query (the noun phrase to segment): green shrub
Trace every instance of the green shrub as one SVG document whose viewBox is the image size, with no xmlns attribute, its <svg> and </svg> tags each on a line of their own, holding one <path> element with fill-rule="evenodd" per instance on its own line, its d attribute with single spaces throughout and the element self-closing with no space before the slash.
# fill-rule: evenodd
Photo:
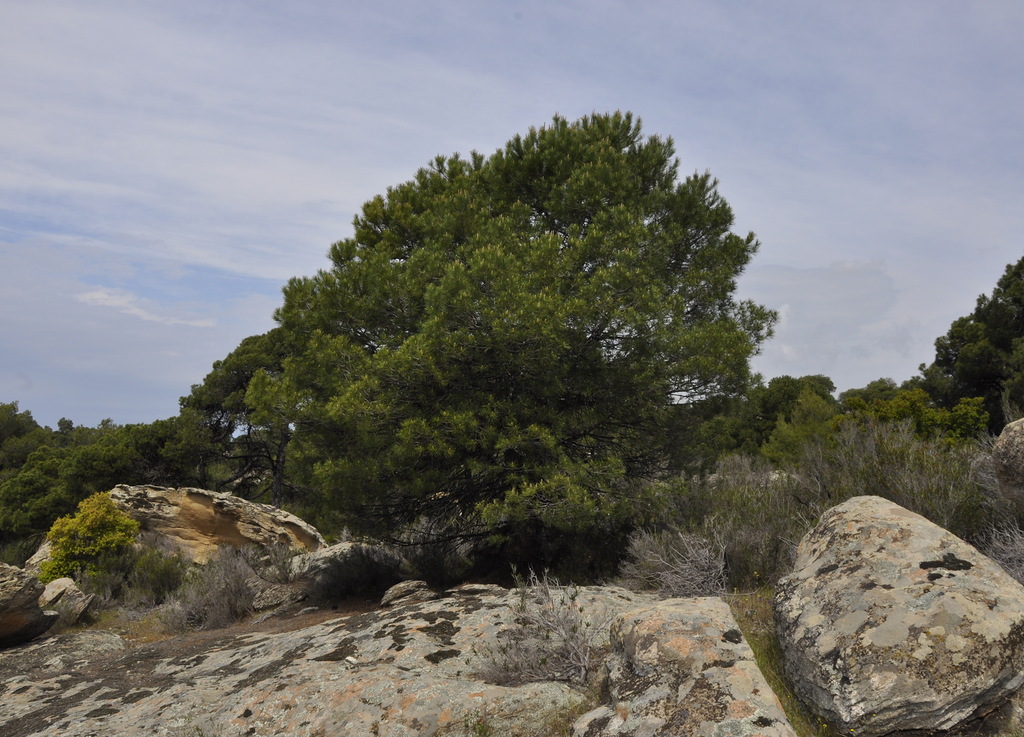
<svg viewBox="0 0 1024 737">
<path fill-rule="evenodd" d="M 55 521 L 47 534 L 47 538 L 52 544 L 51 558 L 41 566 L 40 580 L 45 583 L 61 577 L 70 576 L 93 565 L 102 555 L 119 553 L 132 545 L 139 530 L 139 523 L 117 508 L 107 493 L 97 493 L 80 502 L 75 515 L 62 517 Z"/>
<path fill-rule="evenodd" d="M 872 495 L 883 497 L 925 517 L 940 526 L 965 539 L 975 539 L 988 528 L 994 510 L 986 500 L 984 485 L 978 474 L 981 452 L 976 444 L 965 443 L 951 444 L 940 438 L 920 438 L 909 420 L 893 423 L 868 418 L 841 424 L 831 443 L 806 447 L 794 474 L 800 483 L 799 500 L 816 516 L 831 507 L 855 496 Z"/>
<path fill-rule="evenodd" d="M 126 578 L 123 597 L 128 604 L 146 607 L 159 606 L 178 590 L 185 580 L 190 568 L 189 564 L 180 554 L 169 554 L 157 548 L 148 547 L 136 554 L 133 564 Z"/>
<path fill-rule="evenodd" d="M 77 574 L 77 582 L 82 591 L 89 594 L 94 594 L 96 598 L 92 606 L 98 609 L 108 608 L 116 604 L 123 594 L 125 583 L 134 567 L 139 553 L 134 547 L 115 550 L 109 550 L 102 553 L 89 565 L 84 569 L 80 569 Z"/>
<path fill-rule="evenodd" d="M 797 542 L 817 519 L 797 500 L 798 481 L 791 475 L 773 470 L 764 459 L 734 454 L 720 460 L 714 473 L 704 478 L 666 482 L 662 488 L 666 509 L 659 529 L 671 534 L 686 533 L 711 541 L 721 541 L 724 551 L 727 587 L 733 590 L 756 589 L 766 581 L 774 581 L 789 570 Z"/>
</svg>

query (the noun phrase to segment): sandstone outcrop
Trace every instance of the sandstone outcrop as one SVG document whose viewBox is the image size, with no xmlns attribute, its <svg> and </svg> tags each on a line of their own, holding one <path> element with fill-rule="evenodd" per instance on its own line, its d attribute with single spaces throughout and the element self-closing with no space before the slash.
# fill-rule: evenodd
<svg viewBox="0 0 1024 737">
<path fill-rule="evenodd" d="M 5 648 L 28 641 L 47 631 L 54 623 L 58 617 L 57 612 L 43 610 L 39 605 L 38 601 L 45 588 L 36 577 L 15 567 L 0 563 L 0 647 Z"/>
<path fill-rule="evenodd" d="M 142 532 L 150 533 L 195 562 L 206 563 L 220 546 L 243 547 L 254 545 L 267 547 L 283 544 L 302 551 L 314 552 L 325 545 L 324 539 L 316 529 L 291 513 L 268 505 L 251 502 L 229 494 L 193 488 L 174 488 L 118 485 L 109 493 L 117 506 L 140 523 Z"/>
<path fill-rule="evenodd" d="M 993 448 L 992 459 L 1000 494 L 1008 500 L 1018 505 L 1024 505 L 1024 418 L 1005 425 Z"/>
<path fill-rule="evenodd" d="M 194 645 L 172 640 L 123 649 L 116 638 L 90 644 L 111 650 L 77 659 L 68 656 L 62 635 L 28 647 L 20 660 L 0 661 L 0 719 L 5 737 L 144 734 L 162 737 L 193 734 L 311 737 L 318 735 L 376 735 L 380 737 L 455 737 L 485 734 L 526 737 L 552 732 L 552 724 L 570 725 L 586 696 L 563 682 L 544 682 L 513 686 L 482 682 L 478 674 L 488 646 L 512 625 L 512 605 L 520 600 L 516 592 L 479 584 L 450 590 L 439 599 L 333 618 L 286 632 L 250 632 L 213 639 L 216 633 L 206 633 Z M 648 673 L 649 695 L 641 694 L 638 681 L 611 680 L 620 700 L 607 708 L 614 710 L 628 701 L 654 704 L 657 691 L 693 675 L 682 662 L 710 657 L 710 646 L 699 645 L 687 656 L 687 627 L 673 624 L 688 609 L 689 601 L 678 600 L 662 607 L 654 597 L 609 587 L 580 589 L 576 601 L 594 621 L 607 622 L 620 614 L 622 649 L 644 667 L 659 668 L 664 661 L 679 667 L 665 678 Z M 692 625 L 706 618 L 714 630 L 705 636 L 723 642 L 721 655 L 743 661 L 741 637 L 723 616 L 722 605 L 695 599 Z M 707 661 L 710 683 L 719 676 L 738 683 L 749 677 L 744 667 Z M 688 722 L 680 727 L 697 735 L 697 728 Z M 62 657 L 60 671 L 46 666 Z M 772 699 L 764 686 L 763 699 Z"/>
<path fill-rule="evenodd" d="M 790 737 L 795 735 L 776 696 L 767 685 L 727 605 L 720 598 L 671 599 L 619 615 L 611 625 L 611 657 L 606 661 L 607 685 L 612 701 L 582 716 L 575 724 L 574 737 L 634 737 L 676 734 L 701 735 L 705 737 L 759 735 L 766 737 Z"/>
<path fill-rule="evenodd" d="M 879 497 L 856 497 L 828 511 L 799 545 L 794 571 L 778 584 L 775 602 L 776 622 L 787 672 L 799 697 L 843 732 L 870 736 L 910 730 L 945 731 L 995 708 L 1024 683 L 1024 588 L 978 550 L 923 518 Z"/>
</svg>

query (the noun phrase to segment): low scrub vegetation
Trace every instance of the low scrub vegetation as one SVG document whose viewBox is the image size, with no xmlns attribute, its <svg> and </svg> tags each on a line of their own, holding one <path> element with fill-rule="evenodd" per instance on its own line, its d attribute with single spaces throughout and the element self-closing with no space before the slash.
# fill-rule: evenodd
<svg viewBox="0 0 1024 737">
<path fill-rule="evenodd" d="M 169 600 L 162 615 L 171 630 L 180 631 L 191 629 L 212 629 L 227 626 L 253 613 L 256 590 L 251 579 L 256 574 L 244 552 L 225 547 L 218 550 L 217 554 L 205 565 L 191 569 L 180 587 Z"/>
<path fill-rule="evenodd" d="M 641 590 L 655 590 L 667 597 L 713 596 L 723 594 L 726 588 L 726 572 L 725 545 L 720 541 L 681 531 L 658 531 L 641 530 L 631 536 L 626 558 L 620 572 L 620 583 L 630 588 Z"/>
<path fill-rule="evenodd" d="M 909 422 L 888 422 L 862 417 L 840 421 L 828 436 L 813 436 L 801 445 L 796 460 L 780 468 L 757 456 L 736 454 L 723 457 L 710 474 L 662 482 L 657 491 L 664 508 L 655 524 L 642 525 L 633 533 L 620 570 L 621 580 L 632 587 L 659 591 L 667 596 L 703 592 L 702 581 L 715 590 L 721 580 L 729 591 L 752 591 L 773 583 L 790 569 L 797 543 L 826 510 L 854 496 L 877 495 L 904 506 L 986 550 L 1007 565 L 1024 565 L 1024 536 L 1016 525 L 1018 510 L 998 495 L 990 468 L 989 449 L 982 442 L 949 442 L 941 437 L 922 438 Z"/>
<path fill-rule="evenodd" d="M 485 680 L 502 685 L 515 685 L 536 681 L 563 681 L 578 685 L 586 684 L 598 663 L 599 645 L 606 622 L 593 622 L 579 600 L 579 589 L 573 585 L 562 586 L 546 574 L 539 576 L 532 572 L 524 579 L 517 579 L 517 599 L 512 607 L 512 626 L 501 634 L 501 641 L 478 652 L 484 664 L 479 675 Z"/>
</svg>

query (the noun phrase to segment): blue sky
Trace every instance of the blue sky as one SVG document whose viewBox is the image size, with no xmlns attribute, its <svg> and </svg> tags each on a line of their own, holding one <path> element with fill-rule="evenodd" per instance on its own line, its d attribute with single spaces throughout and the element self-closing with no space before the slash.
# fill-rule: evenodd
<svg viewBox="0 0 1024 737">
<path fill-rule="evenodd" d="M 146 422 L 176 414 L 178 399 L 245 336 L 269 330 L 284 282 L 326 266 L 328 245 L 351 234 L 351 219 L 365 200 L 410 177 L 437 154 L 492 150 L 557 113 L 573 119 L 593 111 L 630 110 L 643 119 L 645 130 L 675 139 L 683 172 L 711 170 L 736 214 L 736 230 L 757 232 L 763 246 L 740 283 L 740 293 L 781 311 L 777 333 L 753 364 L 764 375 L 824 373 L 844 390 L 886 375 L 903 381 L 933 357 L 933 342 L 1023 254 L 1024 221 L 1024 5 L 1016 0 L 786 1 L 538 1 L 278 2 L 1 0 L 0 5 L 0 370 L 0 401 L 15 401 L 52 427 L 62 415 L 80 424 Z"/>
</svg>

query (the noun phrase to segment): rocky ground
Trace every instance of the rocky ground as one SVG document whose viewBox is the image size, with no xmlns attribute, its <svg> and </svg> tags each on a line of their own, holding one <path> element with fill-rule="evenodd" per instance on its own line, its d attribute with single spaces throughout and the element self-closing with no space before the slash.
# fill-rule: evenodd
<svg viewBox="0 0 1024 737">
<path fill-rule="evenodd" d="M 44 612 L 35 599 L 46 592 L 29 570 L 0 568 L 0 736 L 6 737 L 105 737 L 143 734 L 158 737 L 364 737 L 462 736 L 579 737 L 787 737 L 795 732 L 754 659 L 753 652 L 723 598 L 666 598 L 616 587 L 559 587 L 534 579 L 518 590 L 472 583 L 441 592 L 409 580 L 394 587 L 380 600 L 350 600 L 342 609 L 306 609 L 295 583 L 268 587 L 264 612 L 244 625 L 156 640 L 133 628 L 85 630 L 39 636 L 58 615 Z M 923 518 L 879 497 L 855 497 L 829 511 L 799 545 L 794 570 L 777 584 L 774 638 L 789 684 L 816 719 L 806 734 L 827 723 L 838 733 L 868 737 L 953 730 L 974 734 L 1020 734 L 1024 663 L 1024 587 L 979 551 Z M 324 572 L 362 564 L 358 546 L 344 543 L 300 556 L 292 573 L 325 583 Z M 235 524 L 237 509 L 209 507 L 232 522 L 231 530 L 275 530 L 278 522 Z M 145 493 L 172 498 L 160 488 Z"/>
<path fill-rule="evenodd" d="M 598 693 L 560 680 L 499 684 L 481 675 L 496 663 L 494 646 L 515 626 L 514 615 L 522 600 L 517 592 L 483 585 L 459 587 L 432 601 L 414 601 L 382 609 L 315 612 L 157 642 L 131 644 L 110 632 L 92 631 L 48 637 L 0 654 L 0 719 L 5 737 L 130 735 L 183 736 L 236 735 L 314 737 L 318 735 L 518 735 L 534 737 L 574 734 L 578 736 L 675 734 L 678 727 L 691 734 L 792 735 L 777 700 L 760 677 L 750 651 L 723 601 L 716 599 L 664 600 L 611 587 L 581 589 L 571 598 L 605 662 Z"/>
</svg>

